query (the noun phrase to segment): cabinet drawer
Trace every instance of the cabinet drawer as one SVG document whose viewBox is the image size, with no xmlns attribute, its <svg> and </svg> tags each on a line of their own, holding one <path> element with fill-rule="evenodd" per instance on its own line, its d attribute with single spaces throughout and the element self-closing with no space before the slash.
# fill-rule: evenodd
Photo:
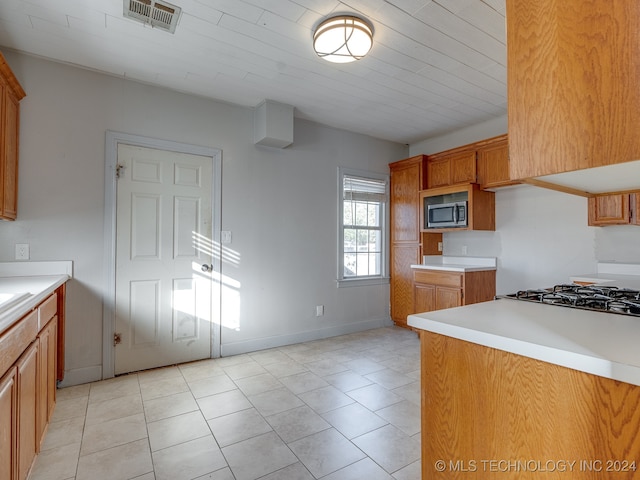
<svg viewBox="0 0 640 480">
<path fill-rule="evenodd" d="M 3 375 L 14 363 L 36 337 L 38 330 L 38 318 L 37 311 L 34 310 L 29 314 L 0 336 L 0 352 L 3 352 L 0 356 L 0 375 Z"/>
<path fill-rule="evenodd" d="M 462 274 L 449 272 L 423 271 L 414 270 L 414 281 L 417 283 L 422 283 L 427 284 L 462 288 Z"/>
<path fill-rule="evenodd" d="M 57 293 L 55 293 L 41 303 L 41 304 L 38 308 L 38 331 L 42 329 L 48 322 L 52 318 L 56 315 L 57 311 Z"/>
</svg>

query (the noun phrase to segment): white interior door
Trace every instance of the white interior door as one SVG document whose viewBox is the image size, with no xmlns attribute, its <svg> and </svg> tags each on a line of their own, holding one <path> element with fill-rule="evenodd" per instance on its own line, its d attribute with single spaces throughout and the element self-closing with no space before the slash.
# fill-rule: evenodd
<svg viewBox="0 0 640 480">
<path fill-rule="evenodd" d="M 202 272 L 202 265 L 211 265 L 213 252 L 212 244 L 212 157 L 202 156 L 118 143 L 118 169 L 116 212 L 115 332 L 120 342 L 115 346 L 114 373 L 118 374 L 211 357 L 212 347 L 213 294 L 211 271 Z"/>
</svg>

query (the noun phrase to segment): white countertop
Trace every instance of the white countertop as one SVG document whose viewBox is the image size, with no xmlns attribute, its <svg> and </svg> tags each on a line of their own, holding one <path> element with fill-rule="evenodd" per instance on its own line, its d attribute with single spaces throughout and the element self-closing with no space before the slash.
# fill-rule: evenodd
<svg viewBox="0 0 640 480">
<path fill-rule="evenodd" d="M 56 289 L 71 278 L 72 262 L 14 262 L 9 263 L 0 263 L 0 294 L 28 294 L 21 297 L 19 301 L 0 311 L 0 333 L 4 331 L 43 301 Z M 38 270 L 46 274 L 37 275 Z"/>
<path fill-rule="evenodd" d="M 413 327 L 532 358 L 596 375 L 640 386 L 640 349 L 637 344 L 640 337 L 640 317 L 610 313 L 596 312 L 508 299 L 499 299 L 492 301 L 454 308 L 412 315 L 408 316 L 408 324 Z"/>
<path fill-rule="evenodd" d="M 480 257 L 428 255 L 423 257 L 423 263 L 411 265 L 411 268 L 418 269 L 446 271 L 461 272 L 497 270 L 497 261 L 495 257 Z"/>
</svg>

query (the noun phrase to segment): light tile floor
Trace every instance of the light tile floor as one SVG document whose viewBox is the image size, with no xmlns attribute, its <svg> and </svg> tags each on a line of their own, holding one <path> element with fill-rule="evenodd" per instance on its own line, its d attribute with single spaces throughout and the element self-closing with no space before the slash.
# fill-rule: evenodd
<svg viewBox="0 0 640 480">
<path fill-rule="evenodd" d="M 420 480 L 420 425 L 419 340 L 414 332 L 390 327 L 219 359 L 207 360 L 131 374 L 104 381 L 59 390 L 53 418 L 29 480 L 127 480 L 188 480 L 193 479 L 234 480 L 360 480 Z"/>
</svg>

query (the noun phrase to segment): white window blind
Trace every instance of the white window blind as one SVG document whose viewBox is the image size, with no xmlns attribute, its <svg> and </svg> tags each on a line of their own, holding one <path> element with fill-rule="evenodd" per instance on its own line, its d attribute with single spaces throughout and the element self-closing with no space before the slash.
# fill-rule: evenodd
<svg viewBox="0 0 640 480">
<path fill-rule="evenodd" d="M 386 202 L 386 181 L 346 175 L 343 178 L 343 196 L 344 200 L 354 201 L 377 202 Z"/>
</svg>

